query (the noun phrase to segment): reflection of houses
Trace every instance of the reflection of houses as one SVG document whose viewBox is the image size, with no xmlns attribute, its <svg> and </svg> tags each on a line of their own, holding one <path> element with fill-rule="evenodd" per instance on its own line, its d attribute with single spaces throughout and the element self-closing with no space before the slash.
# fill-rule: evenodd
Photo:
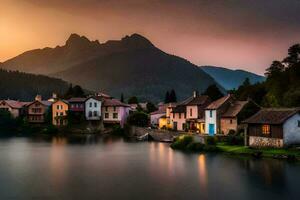
<svg viewBox="0 0 300 200">
<path fill-rule="evenodd" d="M 228 95 L 223 97 L 213 102 L 206 107 L 205 112 L 205 132 L 209 134 L 209 135 L 213 135 L 219 133 L 221 133 L 221 126 L 220 128 L 221 122 L 221 117 L 227 110 L 233 101 L 233 99 L 231 95 L 230 94 Z"/>
<path fill-rule="evenodd" d="M 102 98 L 97 96 L 92 96 L 88 98 L 87 98 L 85 102 L 85 114 L 86 120 L 100 120 L 101 118 L 101 112 L 102 102 Z"/>
<path fill-rule="evenodd" d="M 0 102 L 0 110 L 4 110 L 10 112 L 12 116 L 13 117 L 15 118 L 20 116 L 24 114 L 24 107 L 26 104 L 27 103 L 13 100 L 3 100 L 1 101 Z"/>
<path fill-rule="evenodd" d="M 274 108 L 270 109 L 263 109 L 243 122 L 248 125 L 249 145 L 252 146 L 282 147 L 287 145 L 300 144 L 300 109 L 286 108 Z"/>
<path fill-rule="evenodd" d="M 108 125 L 109 124 L 119 124 L 123 128 L 126 121 L 129 114 L 130 108 L 131 110 L 130 105 L 123 103 L 120 101 L 116 99 L 104 99 L 102 109 L 103 116 L 103 120 L 104 124 Z"/>
<path fill-rule="evenodd" d="M 63 100 L 56 100 L 52 105 L 52 121 L 53 125 L 59 126 L 63 126 L 67 125 L 67 116 L 68 114 L 69 106 L 68 102 L 67 102 Z"/>
<path fill-rule="evenodd" d="M 249 99 L 248 101 L 236 101 L 232 102 L 224 114 L 222 114 L 220 122 L 221 132 L 221 133 L 227 135 L 231 130 L 235 133 L 239 132 L 237 131 L 243 128 L 240 126 L 241 121 L 249 117 L 254 114 L 260 109 L 259 106 Z"/>
<path fill-rule="evenodd" d="M 51 106 L 52 102 L 46 101 L 42 101 L 42 97 L 38 95 L 35 99 L 36 100 L 26 105 L 27 109 L 27 118 L 29 123 L 44 123 L 46 120 L 46 115 L 48 114 L 50 106 Z"/>
</svg>

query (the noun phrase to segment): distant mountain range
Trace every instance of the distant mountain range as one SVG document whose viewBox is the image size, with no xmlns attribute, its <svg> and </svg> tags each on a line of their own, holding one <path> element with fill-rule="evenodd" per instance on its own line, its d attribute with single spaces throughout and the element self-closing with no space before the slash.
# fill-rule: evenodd
<svg viewBox="0 0 300 200">
<path fill-rule="evenodd" d="M 37 94 L 42 95 L 43 99 L 47 99 L 52 96 L 53 92 L 60 94 L 64 94 L 70 85 L 66 82 L 56 78 L 52 78 L 42 75 L 37 75 L 18 72 L 15 72 L 3 70 L 0 69 L 0 99 L 10 99 L 26 101 L 32 101 Z"/>
<path fill-rule="evenodd" d="M 202 71 L 203 70 L 211 76 L 221 85 L 227 90 L 233 89 L 236 88 L 236 89 L 243 83 L 246 78 L 250 78 L 249 79 L 252 84 L 265 81 L 265 77 L 247 71 L 241 70 L 233 70 L 221 67 L 209 66 L 201 66 Z"/>
<path fill-rule="evenodd" d="M 135 95 L 141 99 L 159 101 L 163 99 L 167 90 L 175 89 L 179 99 L 187 97 L 195 90 L 202 92 L 210 85 L 215 84 L 223 91 L 242 82 L 242 81 L 231 82 L 230 78 L 233 75 L 222 75 L 224 72 L 217 73 L 216 69 L 214 73 L 206 67 L 201 68 L 182 58 L 165 53 L 156 47 L 146 38 L 138 34 L 134 34 L 115 41 L 108 41 L 102 44 L 98 41 L 91 41 L 86 37 L 75 34 L 71 34 L 65 45 L 52 48 L 37 49 L 26 52 L 0 64 L 0 68 L 12 70 L 16 70 L 29 73 L 40 74 L 61 78 L 64 80 L 80 85 L 84 88 L 94 91 L 102 91 L 118 97 L 123 93 L 127 97 Z"/>
</svg>

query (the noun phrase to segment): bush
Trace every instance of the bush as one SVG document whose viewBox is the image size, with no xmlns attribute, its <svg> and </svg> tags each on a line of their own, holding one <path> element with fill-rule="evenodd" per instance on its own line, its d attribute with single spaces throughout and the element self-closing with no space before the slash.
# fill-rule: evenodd
<svg viewBox="0 0 300 200">
<path fill-rule="evenodd" d="M 174 142 L 171 144 L 171 148 L 176 149 L 187 150 L 187 146 L 193 142 L 193 137 L 191 136 L 183 136 L 175 138 Z"/>
<path fill-rule="evenodd" d="M 149 118 L 147 114 L 143 112 L 132 112 L 134 113 L 130 114 L 127 120 L 127 123 L 130 125 L 138 126 L 139 127 L 144 127 L 148 126 L 149 122 Z"/>
<path fill-rule="evenodd" d="M 243 145 L 244 143 L 244 137 L 235 135 L 228 135 L 226 139 L 226 143 L 229 145 Z"/>
<path fill-rule="evenodd" d="M 124 129 L 122 129 L 120 125 L 114 125 L 112 128 L 112 134 L 117 135 L 124 135 L 125 132 Z"/>
<path fill-rule="evenodd" d="M 47 134 L 54 134 L 58 133 L 58 131 L 57 127 L 53 126 L 55 125 L 50 124 L 44 129 L 43 129 L 42 133 Z"/>
<path fill-rule="evenodd" d="M 201 143 L 195 142 L 193 142 L 187 145 L 187 150 L 192 151 L 198 152 L 203 151 L 205 145 Z"/>
<path fill-rule="evenodd" d="M 217 139 L 213 136 L 209 136 L 205 138 L 205 141 L 206 145 L 216 145 L 217 141 Z"/>
</svg>

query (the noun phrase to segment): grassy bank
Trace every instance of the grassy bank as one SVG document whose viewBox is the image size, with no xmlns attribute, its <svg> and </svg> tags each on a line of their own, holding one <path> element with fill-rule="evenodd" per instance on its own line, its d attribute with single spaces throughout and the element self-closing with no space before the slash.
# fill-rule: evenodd
<svg viewBox="0 0 300 200">
<path fill-rule="evenodd" d="M 254 148 L 248 147 L 241 145 L 232 145 L 225 142 L 218 142 L 215 138 L 211 137 L 207 138 L 204 144 L 198 142 L 194 142 L 193 137 L 191 136 L 181 136 L 176 138 L 174 142 L 171 144 L 171 148 L 178 150 L 186 151 L 191 152 L 218 152 L 232 155 L 243 156 L 249 156 L 257 158 L 266 157 L 270 158 L 285 159 L 296 160 L 300 160 L 300 150 L 295 148 L 285 148 L 281 149 L 271 148 Z"/>
</svg>

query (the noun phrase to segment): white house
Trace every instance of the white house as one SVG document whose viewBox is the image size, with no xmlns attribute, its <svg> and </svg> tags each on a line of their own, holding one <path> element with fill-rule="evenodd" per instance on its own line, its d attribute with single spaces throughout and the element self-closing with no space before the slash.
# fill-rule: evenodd
<svg viewBox="0 0 300 200">
<path fill-rule="evenodd" d="M 101 118 L 101 114 L 102 102 L 101 98 L 96 96 L 92 96 L 92 97 L 87 98 L 85 102 L 85 114 L 86 120 L 100 120 Z"/>
<path fill-rule="evenodd" d="M 292 145 L 300 145 L 300 109 L 292 108 L 271 108 L 267 109 L 263 109 L 243 122 L 248 126 L 249 144 L 250 146 L 263 147 L 280 147 Z"/>
<path fill-rule="evenodd" d="M 130 105 L 123 103 L 120 101 L 116 99 L 104 99 L 103 102 L 102 110 L 103 116 L 103 121 L 105 125 L 114 124 L 118 124 L 122 127 L 124 127 L 124 125 L 126 122 L 128 115 L 129 117 L 129 112 L 131 109 Z"/>
<path fill-rule="evenodd" d="M 220 120 L 223 113 L 226 112 L 227 109 L 230 105 L 232 101 L 232 97 L 229 93 L 229 95 L 223 97 L 219 99 L 218 99 L 207 106 L 205 110 L 205 131 L 210 135 L 214 135 L 218 133 L 221 133 Z"/>
</svg>

